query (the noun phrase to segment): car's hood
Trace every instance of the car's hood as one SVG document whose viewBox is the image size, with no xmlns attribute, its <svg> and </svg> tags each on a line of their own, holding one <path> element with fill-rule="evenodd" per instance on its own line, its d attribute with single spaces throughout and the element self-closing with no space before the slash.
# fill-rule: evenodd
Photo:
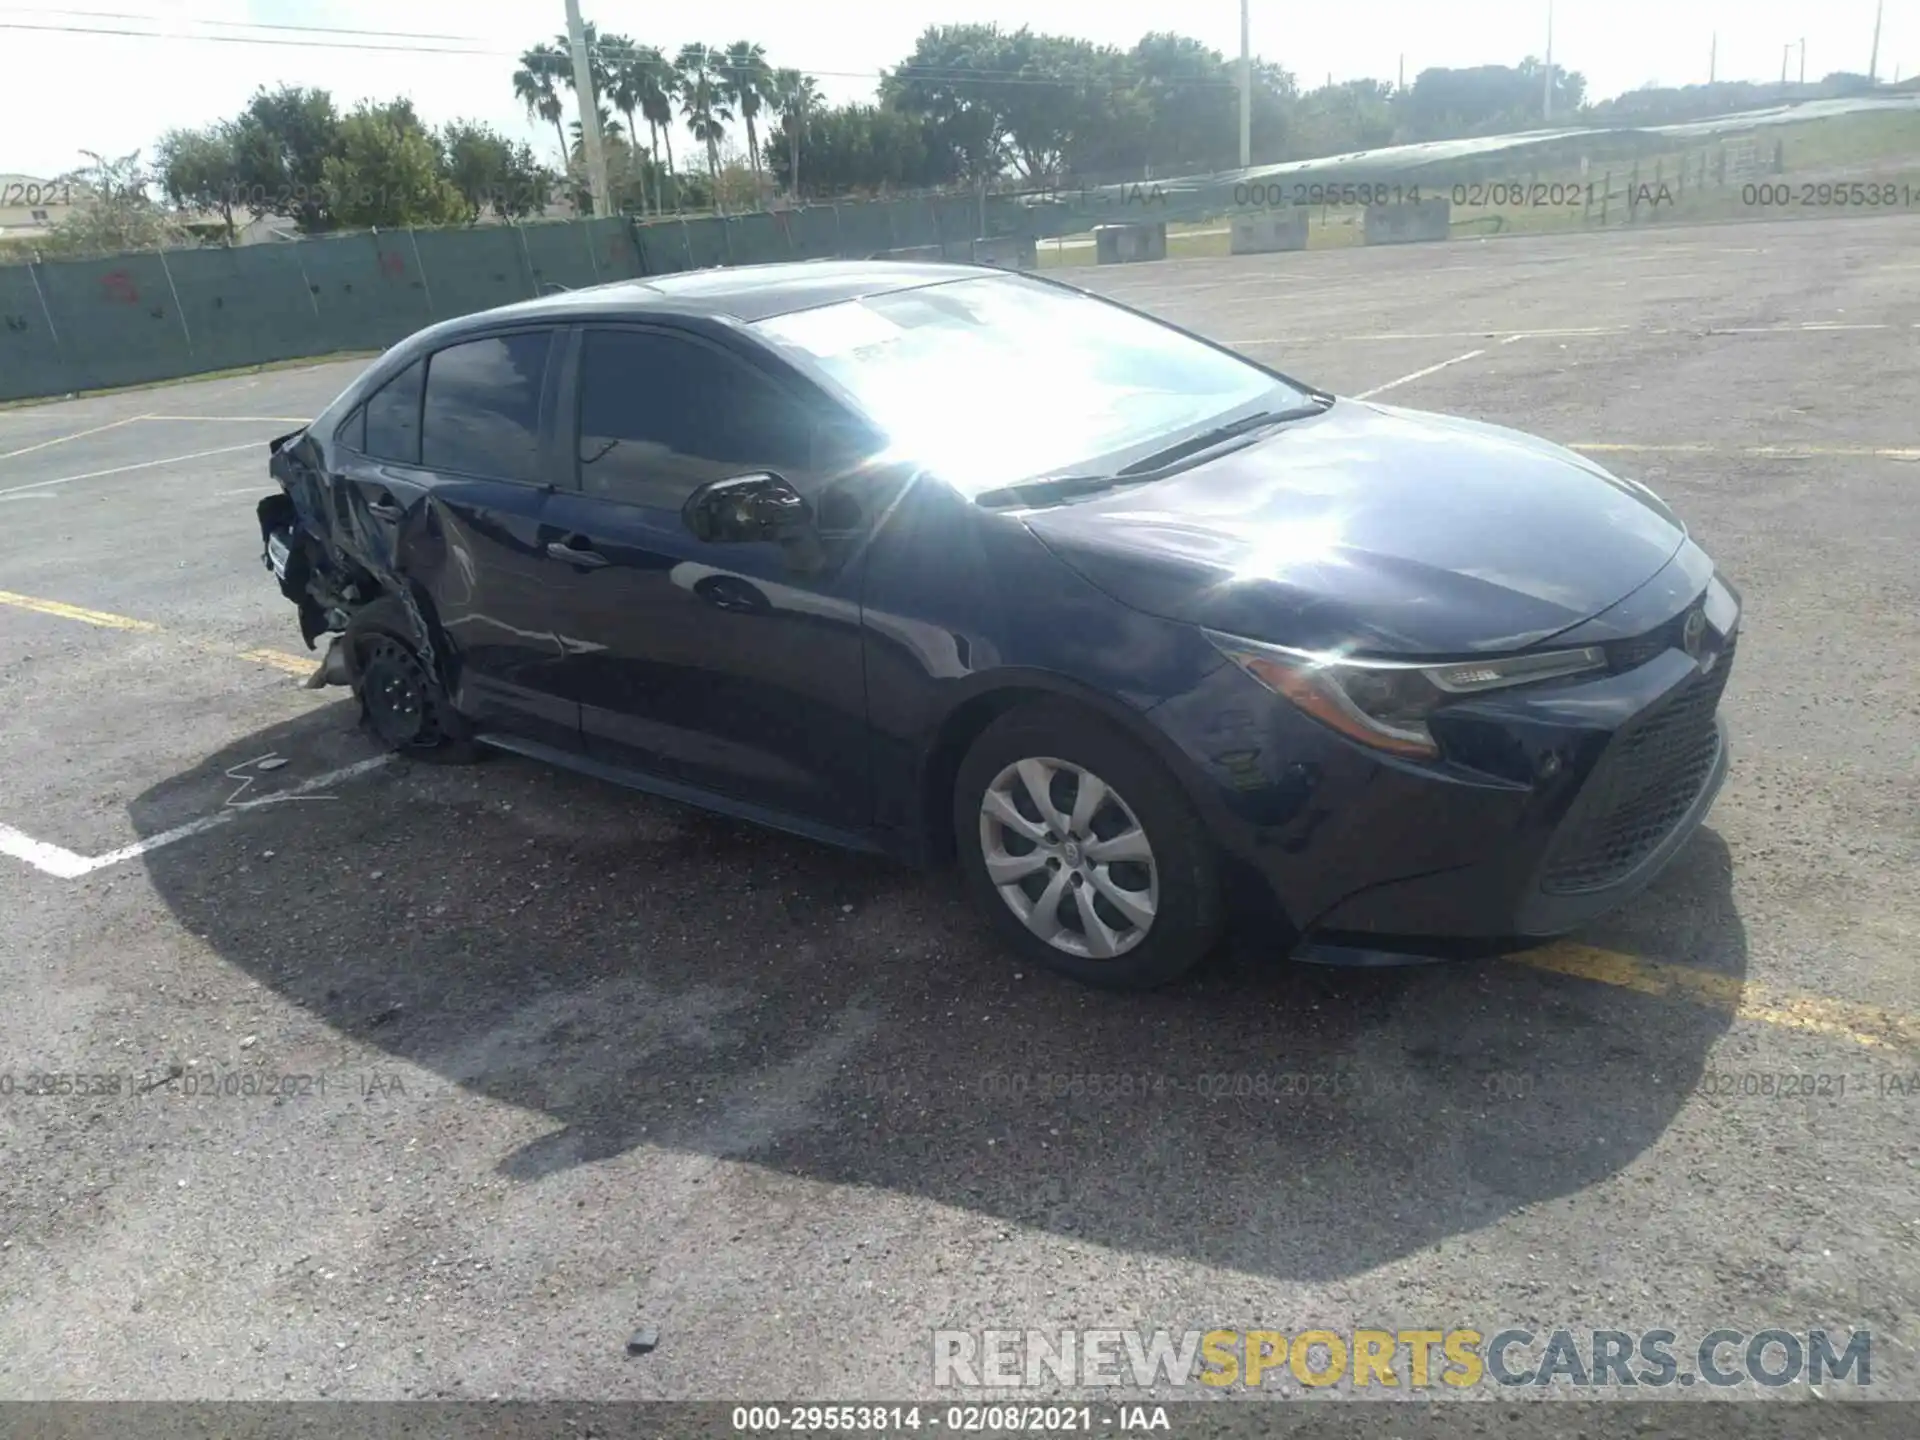
<svg viewBox="0 0 1920 1440">
<path fill-rule="evenodd" d="M 1685 529 L 1650 492 L 1557 445 L 1493 425 L 1344 399 L 1324 414 L 1277 430 L 1261 441 L 1159 481 L 1027 513 L 1026 524 L 1067 563 L 1119 600 L 1144 611 L 1282 645 L 1386 655 L 1461 655 L 1523 648 L 1607 609 L 1656 574 L 1685 541 Z"/>
</svg>

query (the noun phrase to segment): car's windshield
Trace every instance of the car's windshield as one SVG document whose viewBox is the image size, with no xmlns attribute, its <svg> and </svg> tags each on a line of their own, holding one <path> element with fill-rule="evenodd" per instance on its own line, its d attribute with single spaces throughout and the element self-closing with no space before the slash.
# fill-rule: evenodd
<svg viewBox="0 0 1920 1440">
<path fill-rule="evenodd" d="M 766 319 L 757 326 L 767 338 L 824 371 L 882 428 L 894 448 L 970 494 L 1101 462 L 1123 463 L 1129 453 L 1253 406 L 1289 409 L 1308 397 L 1247 362 L 1101 301 L 1021 277 L 981 277 L 880 295 Z"/>
</svg>

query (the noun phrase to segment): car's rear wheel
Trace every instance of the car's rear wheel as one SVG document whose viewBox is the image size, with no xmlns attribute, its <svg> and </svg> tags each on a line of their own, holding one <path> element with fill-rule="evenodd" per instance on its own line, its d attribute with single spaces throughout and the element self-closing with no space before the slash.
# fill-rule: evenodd
<svg viewBox="0 0 1920 1440">
<path fill-rule="evenodd" d="M 342 640 L 351 658 L 353 685 L 367 728 L 390 749 L 408 757 L 446 763 L 467 763 L 479 757 L 446 693 L 429 670 L 411 634 L 407 615 L 400 603 L 389 596 L 356 613 Z"/>
<path fill-rule="evenodd" d="M 1143 747 L 1092 713 L 1065 704 L 1037 703 L 1008 712 L 986 727 L 960 766 L 955 792 L 955 836 L 971 890 L 1013 949 L 1031 961 L 1096 986 L 1135 989 L 1164 984 L 1189 970 L 1216 942 L 1222 925 L 1217 860 L 1212 842 L 1178 785 Z"/>
</svg>

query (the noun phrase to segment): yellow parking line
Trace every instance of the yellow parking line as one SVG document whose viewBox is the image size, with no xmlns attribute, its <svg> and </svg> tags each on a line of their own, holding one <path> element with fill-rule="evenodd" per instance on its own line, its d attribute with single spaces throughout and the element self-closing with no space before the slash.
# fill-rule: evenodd
<svg viewBox="0 0 1920 1440">
<path fill-rule="evenodd" d="M 237 652 L 240 658 L 298 675 L 304 678 L 312 674 L 320 662 L 317 658 L 304 658 L 294 654 L 267 649 L 254 649 Z"/>
<path fill-rule="evenodd" d="M 1829 457 L 1878 458 L 1920 461 L 1920 448 L 1889 448 L 1777 445 L 1734 447 L 1698 443 L 1644 444 L 1609 442 L 1574 442 L 1567 448 L 1589 452 L 1707 454 L 1717 453 L 1762 458 Z"/>
<path fill-rule="evenodd" d="M 153 623 L 133 618 L 0 590 L 0 603 L 27 610 L 101 627 L 126 631 L 156 631 L 160 628 Z"/>
<path fill-rule="evenodd" d="M 170 638 L 202 651 L 246 660 L 305 677 L 317 668 L 319 660 L 266 648 L 242 650 L 193 637 L 165 632 L 154 622 L 7 591 L 0 591 L 0 604 L 107 629 L 168 634 Z"/>
<path fill-rule="evenodd" d="M 1847 1040 L 1864 1046 L 1920 1049 L 1920 1017 L 1905 1015 L 1878 1007 L 1811 994 L 1775 991 L 1752 981 L 1680 965 L 1643 960 L 1620 953 L 1570 942 L 1558 942 L 1540 949 L 1512 955 L 1509 959 L 1529 967 L 1665 998 L 1675 998 L 1725 1012 L 1734 1018 Z"/>
</svg>

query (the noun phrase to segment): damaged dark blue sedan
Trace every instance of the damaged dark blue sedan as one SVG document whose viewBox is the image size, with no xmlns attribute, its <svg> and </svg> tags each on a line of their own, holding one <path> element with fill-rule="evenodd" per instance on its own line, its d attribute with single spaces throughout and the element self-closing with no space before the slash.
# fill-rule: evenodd
<svg viewBox="0 0 1920 1440">
<path fill-rule="evenodd" d="M 1741 601 L 1653 494 L 1564 449 L 1503 428 L 1332 396 L 1142 313 L 1035 277 L 950 265 L 831 262 L 709 271 L 559 294 L 441 324 L 395 346 L 307 427 L 272 444 L 276 492 L 258 506 L 266 557 L 311 646 L 333 637 L 313 682 L 351 685 L 372 731 L 398 752 L 442 761 L 506 749 L 802 836 L 928 864 L 958 858 L 982 910 L 1023 957 L 1092 983 L 1139 988 L 1179 976 L 1216 944 L 1230 916 L 1258 915 L 1274 950 L 1324 960 L 1445 954 L 1567 932 L 1649 883 L 1707 814 L 1728 765 L 1719 703 L 1733 660 Z"/>
</svg>

